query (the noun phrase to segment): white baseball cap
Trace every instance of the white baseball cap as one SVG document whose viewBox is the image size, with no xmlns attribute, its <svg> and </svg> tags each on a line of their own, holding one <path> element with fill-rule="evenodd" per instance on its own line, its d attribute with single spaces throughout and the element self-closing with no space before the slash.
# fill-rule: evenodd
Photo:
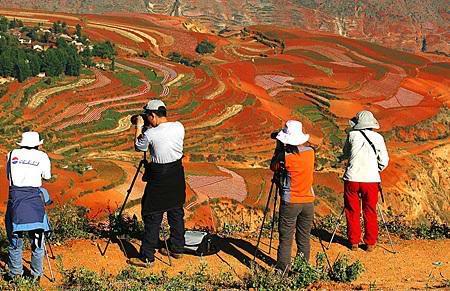
<svg viewBox="0 0 450 291">
<path fill-rule="evenodd" d="M 144 106 L 144 110 L 149 111 L 156 111 L 160 108 L 158 107 L 162 107 L 166 108 L 166 106 L 163 101 L 162 101 L 158 99 L 151 99 L 153 100 L 149 100 L 149 102 Z"/>
<path fill-rule="evenodd" d="M 300 145 L 308 141 L 310 137 L 309 134 L 307 134 L 303 133 L 302 127 L 302 123 L 300 121 L 294 120 L 288 120 L 285 127 L 280 131 L 276 137 L 276 139 L 285 144 L 296 146 Z"/>
<path fill-rule="evenodd" d="M 22 133 L 22 141 L 17 143 L 19 146 L 26 147 L 35 147 L 43 144 L 43 140 L 40 140 L 39 134 L 38 132 L 28 131 L 30 132 L 26 132 Z"/>
</svg>

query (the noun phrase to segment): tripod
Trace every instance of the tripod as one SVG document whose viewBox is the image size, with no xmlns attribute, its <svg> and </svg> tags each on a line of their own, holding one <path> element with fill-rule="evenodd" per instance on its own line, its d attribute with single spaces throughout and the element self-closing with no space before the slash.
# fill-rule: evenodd
<svg viewBox="0 0 450 291">
<path fill-rule="evenodd" d="M 146 165 L 148 162 L 146 156 L 147 152 L 143 152 L 143 157 L 139 163 L 139 164 L 136 171 L 129 188 L 128 187 L 127 194 L 119 211 L 118 214 L 119 219 L 121 219 L 124 210 L 135 183 L 138 176 L 142 167 Z M 101 255 L 104 256 L 110 244 L 112 239 L 112 235 L 110 235 L 104 250 L 102 251 L 100 250 Z M 171 265 L 171 260 L 167 242 L 165 233 L 163 237 L 169 260 L 169 264 Z M 125 248 L 123 246 L 124 250 L 125 252 Z"/>
<path fill-rule="evenodd" d="M 393 244 L 385 218 L 381 207 L 379 203 L 377 205 L 377 209 L 380 217 L 381 217 L 383 222 L 383 226 L 384 226 L 388 236 L 389 242 L 391 248 L 390 252 L 394 254 L 398 252 L 394 250 Z M 336 220 L 336 225 L 333 232 L 330 240 L 328 244 L 327 249 L 329 249 L 334 238 L 338 228 L 341 220 L 344 214 L 345 208 L 343 208 L 337 221 Z M 379 183 L 379 191 L 383 205 L 385 201 L 384 198 L 383 190 L 381 184 L 382 183 Z"/>
<path fill-rule="evenodd" d="M 46 245 L 45 241 L 44 240 L 43 245 L 44 251 L 51 276 L 50 280 L 51 282 L 55 282 L 55 278 L 50 261 Z M 48 243 L 49 248 L 53 259 L 55 258 L 53 252 L 52 248 L 50 243 Z"/>
<path fill-rule="evenodd" d="M 274 205 L 271 226 L 271 230 L 269 246 L 269 254 L 271 253 L 273 236 L 274 229 L 275 223 L 275 219 L 276 209 L 279 191 L 280 189 L 279 185 L 280 177 L 281 173 L 279 171 L 275 171 L 273 175 L 270 189 L 265 207 L 263 214 L 263 218 L 259 232 L 257 242 L 253 259 L 253 262 L 255 262 L 257 254 L 259 250 L 259 246 L 261 239 L 263 231 L 265 221 L 269 210 L 269 206 L 272 195 L 273 192 L 274 194 Z M 274 189 L 275 187 L 275 191 L 273 191 Z"/>
</svg>

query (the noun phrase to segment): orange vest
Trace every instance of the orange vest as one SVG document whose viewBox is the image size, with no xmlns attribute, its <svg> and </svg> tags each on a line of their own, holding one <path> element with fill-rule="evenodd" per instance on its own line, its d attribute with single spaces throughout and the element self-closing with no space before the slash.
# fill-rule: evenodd
<svg viewBox="0 0 450 291">
<path fill-rule="evenodd" d="M 287 172 L 285 178 L 282 182 L 282 199 L 287 202 L 292 203 L 311 203 L 316 199 L 312 189 L 314 168 L 314 150 L 309 147 L 299 147 L 299 153 L 291 154 L 286 153 L 285 158 L 285 167 Z"/>
</svg>

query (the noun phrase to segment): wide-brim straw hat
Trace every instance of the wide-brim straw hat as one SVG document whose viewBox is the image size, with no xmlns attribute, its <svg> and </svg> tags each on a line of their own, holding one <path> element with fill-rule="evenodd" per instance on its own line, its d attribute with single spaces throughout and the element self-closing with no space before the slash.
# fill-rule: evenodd
<svg viewBox="0 0 450 291">
<path fill-rule="evenodd" d="M 310 136 L 311 135 L 303 133 L 302 127 L 302 123 L 298 121 L 294 120 L 289 120 L 288 122 L 287 120 L 285 127 L 277 134 L 276 139 L 285 144 L 296 146 L 303 144 L 309 140 Z"/>
<path fill-rule="evenodd" d="M 22 140 L 19 142 L 17 142 L 18 145 L 24 147 L 35 147 L 43 144 L 43 140 L 40 139 L 39 134 L 39 133 L 31 131 L 29 132 L 24 132 L 22 135 Z"/>
<path fill-rule="evenodd" d="M 364 110 L 366 111 L 362 111 L 358 112 L 356 116 L 350 120 L 349 121 L 350 126 L 354 129 L 358 130 L 359 129 L 377 129 L 381 128 L 378 122 L 373 115 L 372 112 L 368 111 Z"/>
</svg>

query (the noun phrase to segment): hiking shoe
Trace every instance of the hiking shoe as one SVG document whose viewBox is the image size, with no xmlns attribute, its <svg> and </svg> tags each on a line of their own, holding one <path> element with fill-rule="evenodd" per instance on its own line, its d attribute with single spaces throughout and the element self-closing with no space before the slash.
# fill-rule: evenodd
<svg viewBox="0 0 450 291">
<path fill-rule="evenodd" d="M 350 249 L 352 250 L 350 251 L 357 251 L 359 249 L 359 245 L 357 244 L 352 244 Z"/>
<path fill-rule="evenodd" d="M 183 254 L 179 252 L 176 252 L 169 250 L 170 256 L 176 259 L 179 259 L 183 257 Z M 160 250 L 159 248 L 159 253 L 165 256 L 168 256 L 168 252 L 166 248 L 161 248 Z"/>
<path fill-rule="evenodd" d="M 149 261 L 148 259 L 144 258 L 131 258 L 127 260 L 127 263 L 134 266 L 144 268 L 150 268 L 154 265 L 154 261 Z"/>
<path fill-rule="evenodd" d="M 376 245 L 366 245 L 366 250 L 367 252 L 371 252 L 375 249 Z"/>
<path fill-rule="evenodd" d="M 22 275 L 17 275 L 9 273 L 6 273 L 4 276 L 4 280 L 8 282 L 12 282 L 18 279 L 18 278 L 22 278 Z"/>
</svg>

